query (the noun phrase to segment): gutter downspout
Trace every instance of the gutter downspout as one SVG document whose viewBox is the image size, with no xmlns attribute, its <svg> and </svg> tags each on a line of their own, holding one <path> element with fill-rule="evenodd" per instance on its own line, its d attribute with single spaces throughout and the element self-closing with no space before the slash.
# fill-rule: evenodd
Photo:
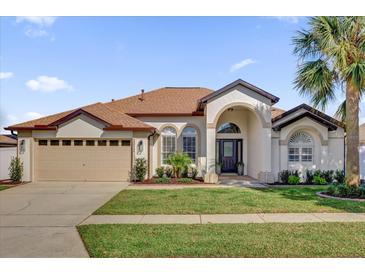
<svg viewBox="0 0 365 274">
<path fill-rule="evenodd" d="M 148 175 L 148 179 L 152 178 L 151 177 L 151 166 L 152 164 L 150 160 L 151 156 L 150 146 L 151 142 L 150 141 L 150 137 L 152 137 L 156 135 L 157 131 L 155 129 L 147 138 L 148 142 L 147 147 L 148 145 L 147 152 L 148 169 L 147 177 Z"/>
</svg>

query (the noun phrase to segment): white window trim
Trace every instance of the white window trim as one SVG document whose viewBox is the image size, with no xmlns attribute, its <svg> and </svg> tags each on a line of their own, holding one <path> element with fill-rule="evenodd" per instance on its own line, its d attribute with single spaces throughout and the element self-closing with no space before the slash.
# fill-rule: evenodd
<svg viewBox="0 0 365 274">
<path fill-rule="evenodd" d="M 195 155 L 195 159 L 191 159 L 196 163 L 197 162 L 198 154 L 198 133 L 197 129 L 191 126 L 186 126 L 183 130 L 181 135 L 182 141 L 182 152 L 186 153 L 190 153 L 188 152 L 184 151 L 184 137 L 194 137 L 195 139 L 195 149 L 194 153 Z M 190 133 L 184 133 L 184 131 L 188 128 L 190 128 L 194 130 L 195 132 L 194 134 Z M 193 152 L 189 152 L 191 153 Z"/>
<path fill-rule="evenodd" d="M 177 150 L 177 131 L 174 127 L 170 126 L 165 126 L 161 131 L 161 151 L 160 149 L 161 165 L 163 166 L 168 164 L 164 163 L 164 153 L 174 153 L 172 152 L 165 152 L 164 149 L 164 137 L 172 137 L 172 135 L 175 139 L 175 148 L 174 152 L 178 151 Z M 170 134 L 164 133 L 164 130 L 168 128 L 172 128 L 175 133 L 174 134 Z"/>
<path fill-rule="evenodd" d="M 308 133 L 300 131 L 296 132 L 290 137 L 288 145 L 288 151 L 287 155 L 288 163 L 295 164 L 295 163 L 306 164 L 313 163 L 314 161 L 314 144 L 313 139 Z M 298 155 L 300 160 L 296 161 L 290 160 L 290 155 Z M 299 153 L 297 154 L 290 154 L 290 148 L 297 148 Z M 303 156 L 311 156 L 311 160 L 309 161 L 303 161 Z M 311 154 L 306 153 L 302 153 L 304 149 L 311 149 Z M 300 142 L 296 143 L 294 142 L 296 138 L 298 138 Z M 305 139 L 309 141 L 306 143 L 301 141 L 305 138 Z"/>
</svg>

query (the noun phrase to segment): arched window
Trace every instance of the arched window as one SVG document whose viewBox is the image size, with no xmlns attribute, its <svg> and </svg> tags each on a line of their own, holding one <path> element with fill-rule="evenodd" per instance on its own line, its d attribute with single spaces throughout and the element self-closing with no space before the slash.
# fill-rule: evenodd
<svg viewBox="0 0 365 274">
<path fill-rule="evenodd" d="M 183 143 L 183 152 L 189 155 L 191 159 L 195 162 L 196 161 L 197 141 L 197 131 L 195 128 L 191 127 L 185 127 L 182 133 Z"/>
<path fill-rule="evenodd" d="M 218 127 L 217 133 L 241 133 L 240 129 L 236 124 L 232 123 L 224 123 Z"/>
<path fill-rule="evenodd" d="M 176 132 L 175 128 L 171 127 L 166 127 L 161 131 L 162 141 L 161 154 L 162 164 L 167 164 L 168 160 L 170 154 L 172 154 L 176 152 Z"/>
<path fill-rule="evenodd" d="M 300 131 L 295 133 L 290 137 L 288 145 L 288 161 L 291 162 L 312 162 L 313 160 L 313 146 L 314 144 L 312 139 L 310 135 L 304 132 Z"/>
</svg>

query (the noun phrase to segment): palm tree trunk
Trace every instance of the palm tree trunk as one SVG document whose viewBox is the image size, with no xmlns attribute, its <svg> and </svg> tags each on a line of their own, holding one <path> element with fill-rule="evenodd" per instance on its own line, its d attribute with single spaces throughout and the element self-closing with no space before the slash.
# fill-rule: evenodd
<svg viewBox="0 0 365 274">
<path fill-rule="evenodd" d="M 353 186 L 359 186 L 359 128 L 359 107 L 360 93 L 351 80 L 348 80 L 346 88 L 346 133 L 347 139 L 346 162 L 346 181 L 348 185 Z"/>
</svg>

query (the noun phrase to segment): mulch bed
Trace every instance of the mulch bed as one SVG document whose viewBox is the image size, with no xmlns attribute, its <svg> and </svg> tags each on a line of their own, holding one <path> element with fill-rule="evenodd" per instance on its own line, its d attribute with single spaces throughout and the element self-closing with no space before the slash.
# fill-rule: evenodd
<svg viewBox="0 0 365 274">
<path fill-rule="evenodd" d="M 358 198 L 342 197 L 334 196 L 326 192 L 317 192 L 316 195 L 322 198 L 330 198 L 339 200 L 354 201 L 361 202 L 365 202 L 365 199 L 363 198 Z"/>
<path fill-rule="evenodd" d="M 170 182 L 166 183 L 160 183 L 153 181 L 158 178 L 151 178 L 153 179 L 148 179 L 142 182 L 134 182 L 134 184 L 146 184 L 163 185 L 192 185 L 203 184 L 205 185 L 209 183 L 204 183 L 203 179 L 199 179 L 199 178 L 191 180 L 193 181 L 188 183 L 184 182 L 180 182 L 179 183 L 178 178 L 172 178 L 171 177 Z"/>
<path fill-rule="evenodd" d="M 26 184 L 30 182 L 21 182 L 17 181 L 17 182 L 9 180 L 10 179 L 5 179 L 7 180 L 0 180 L 0 185 L 8 186 L 13 187 L 11 186 L 16 186 Z"/>
<path fill-rule="evenodd" d="M 326 186 L 331 184 L 323 184 L 323 185 L 311 183 L 307 183 L 303 182 L 305 183 L 293 184 L 286 184 L 278 182 L 273 182 L 275 183 L 270 183 L 267 185 L 274 185 L 289 186 L 298 186 L 302 185 L 307 186 Z"/>
</svg>

